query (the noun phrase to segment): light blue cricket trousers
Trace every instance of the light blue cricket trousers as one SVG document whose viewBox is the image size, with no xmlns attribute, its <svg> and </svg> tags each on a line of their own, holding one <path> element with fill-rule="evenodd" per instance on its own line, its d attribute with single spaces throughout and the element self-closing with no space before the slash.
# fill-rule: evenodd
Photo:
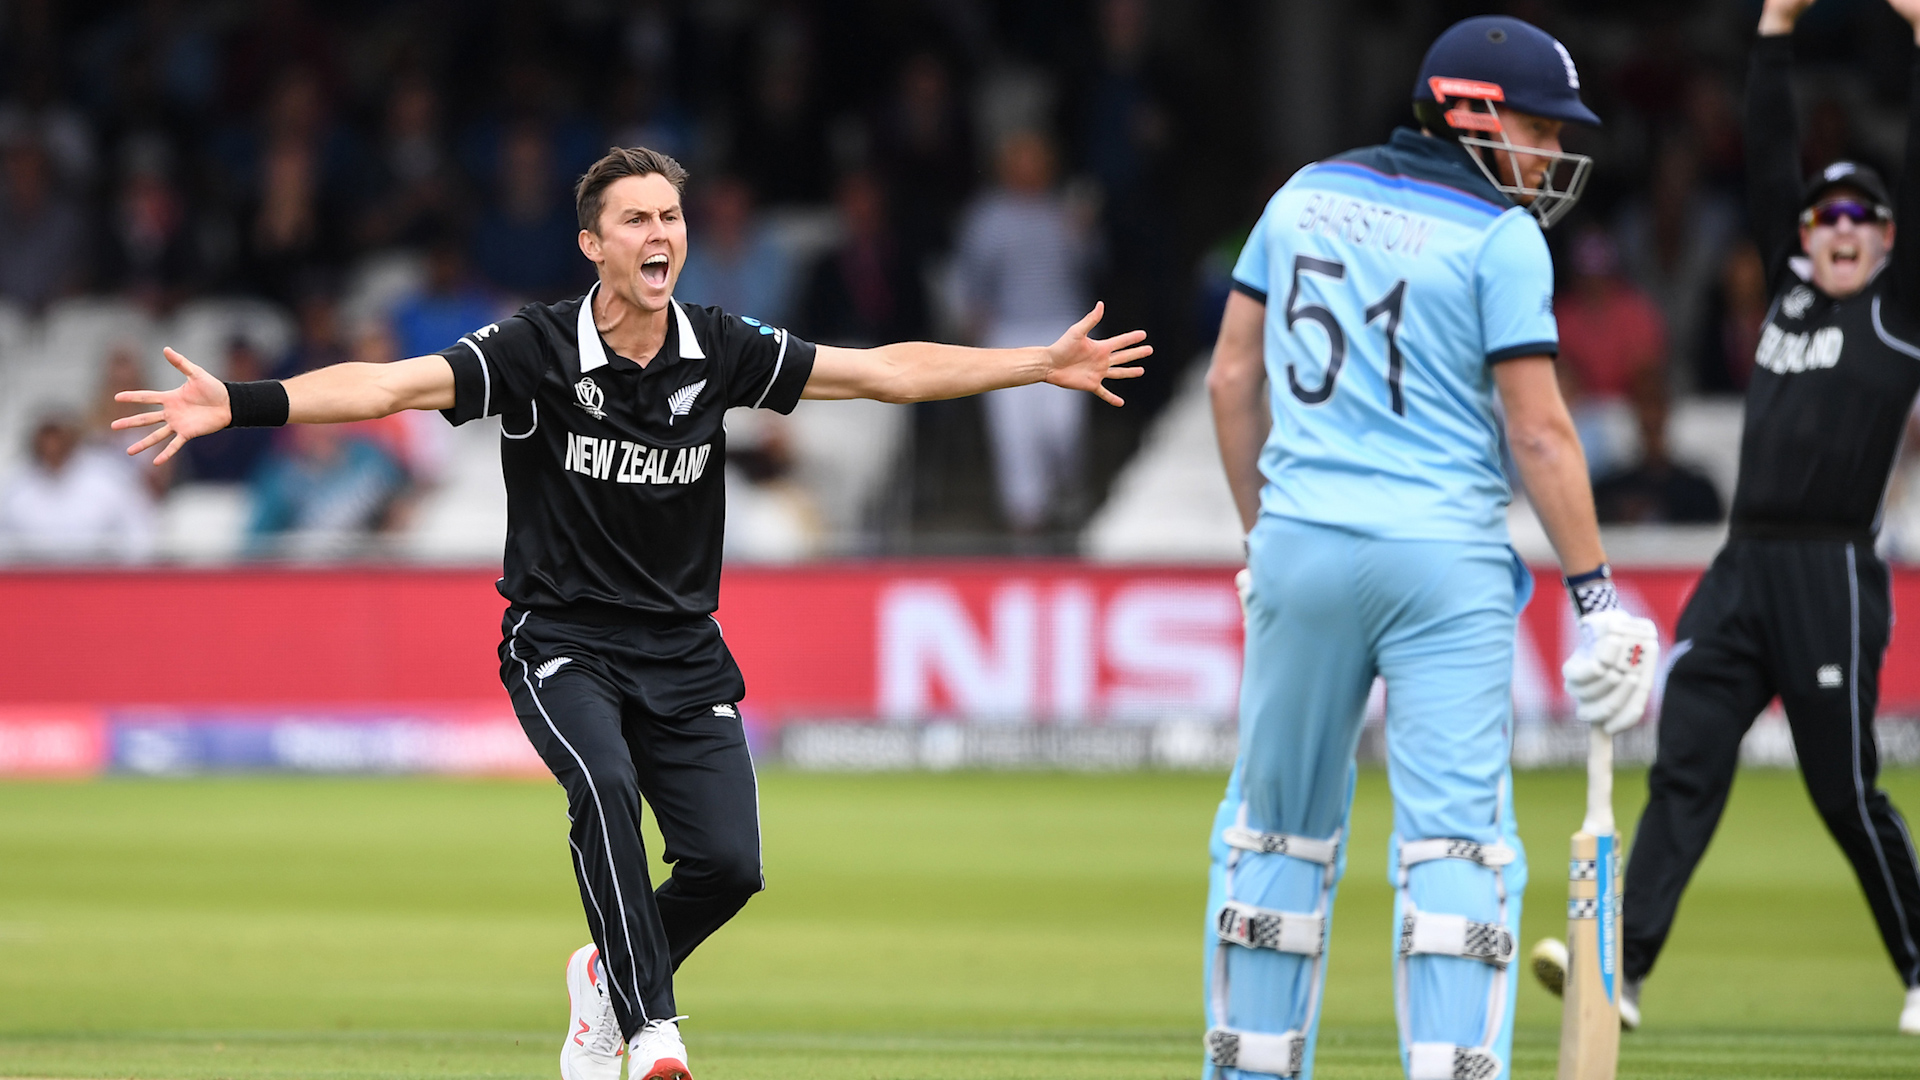
<svg viewBox="0 0 1920 1080">
<path fill-rule="evenodd" d="M 1325 958 L 1222 942 L 1217 918 L 1228 899 L 1270 911 L 1332 914 L 1356 776 L 1355 754 L 1373 679 L 1385 680 L 1388 765 L 1395 825 L 1387 866 L 1397 891 L 1394 925 L 1380 927 L 1398 964 L 1408 900 L 1420 911 L 1506 925 L 1517 943 L 1527 867 L 1513 818 L 1510 777 L 1511 687 L 1517 612 L 1531 592 L 1531 578 L 1510 547 L 1501 544 L 1385 540 L 1264 514 L 1249 538 L 1251 585 L 1237 760 L 1213 828 L 1206 953 L 1208 1027 L 1267 1033 L 1304 1032 L 1301 1080 L 1310 1080 L 1318 1017 L 1318 982 Z M 1397 970 L 1396 1001 L 1404 1065 L 1410 1043 L 1448 1043 L 1491 1050 L 1508 1076 L 1516 969 L 1465 956 L 1415 953 Z M 1399 843 L 1438 838 L 1510 847 L 1513 860 L 1498 868 L 1455 857 L 1422 861 L 1402 871 Z M 1257 832 L 1339 841 L 1331 866 L 1288 855 L 1228 846 L 1224 832 L 1233 825 Z M 1207 1080 L 1271 1075 L 1208 1064 Z"/>
</svg>

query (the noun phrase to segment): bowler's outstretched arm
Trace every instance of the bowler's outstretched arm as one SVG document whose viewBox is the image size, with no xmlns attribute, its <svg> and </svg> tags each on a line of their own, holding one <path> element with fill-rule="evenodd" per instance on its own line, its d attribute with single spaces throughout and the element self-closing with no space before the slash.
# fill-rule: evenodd
<svg viewBox="0 0 1920 1080">
<path fill-rule="evenodd" d="M 1103 385 L 1103 380 L 1137 378 L 1144 369 L 1128 366 L 1152 354 L 1143 329 L 1101 340 L 1089 336 L 1104 314 L 1104 305 L 1097 302 L 1092 311 L 1049 346 L 1018 349 L 985 349 L 924 342 L 906 342 L 865 349 L 818 346 L 812 373 L 801 396 L 811 399 L 872 399 L 897 403 L 951 399 L 1003 388 L 1041 382 L 1091 392 L 1115 407 L 1124 402 Z"/>
<path fill-rule="evenodd" d="M 409 409 L 442 409 L 454 406 L 455 383 L 450 364 L 441 356 L 423 356 L 385 364 L 345 363 L 325 367 L 281 382 L 288 403 L 287 423 L 333 423 L 372 419 Z M 234 418 L 227 385 L 169 347 L 163 355 L 187 380 L 172 391 L 137 390 L 117 393 L 116 401 L 157 405 L 161 409 L 113 421 L 114 430 L 159 425 L 127 451 L 135 455 L 172 437 L 153 462 L 158 465 L 175 455 L 186 441 L 228 427 Z"/>
</svg>

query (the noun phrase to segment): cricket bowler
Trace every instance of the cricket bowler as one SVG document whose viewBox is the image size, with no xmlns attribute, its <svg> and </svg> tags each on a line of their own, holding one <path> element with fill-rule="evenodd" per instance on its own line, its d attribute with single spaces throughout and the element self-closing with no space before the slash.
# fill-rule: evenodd
<svg viewBox="0 0 1920 1080">
<path fill-rule="evenodd" d="M 497 415 L 509 515 L 505 545 L 500 676 L 526 734 L 567 793 L 570 852 L 591 938 L 566 966 L 572 1014 L 559 1061 L 563 1080 L 620 1080 L 623 1056 L 630 1080 L 690 1080 L 672 976 L 689 954 L 763 888 L 757 786 L 738 707 L 746 687 L 712 614 L 718 608 L 724 514 L 725 412 L 739 406 L 790 412 L 801 398 L 930 401 L 1045 381 L 1121 403 L 1102 380 L 1137 377 L 1150 350 L 1142 330 L 1093 340 L 1101 305 L 1046 348 L 976 349 L 920 342 L 859 349 L 817 346 L 759 321 L 672 298 L 689 246 L 681 199 L 687 173 L 673 158 L 644 148 L 613 149 L 578 180 L 579 249 L 597 267 L 598 283 L 583 296 L 556 304 L 534 303 L 431 354 L 387 364 L 341 363 L 282 381 L 224 384 L 169 348 L 167 358 L 188 380 L 174 391 L 126 391 L 117 400 L 161 406 L 113 426 L 158 425 L 130 454 L 167 442 L 155 460 L 164 463 L 188 440 L 231 427 L 350 422 L 412 409 L 441 410 L 454 425 Z M 641 800 L 654 810 L 673 872 L 657 890 L 650 885 L 641 838 Z"/>
</svg>

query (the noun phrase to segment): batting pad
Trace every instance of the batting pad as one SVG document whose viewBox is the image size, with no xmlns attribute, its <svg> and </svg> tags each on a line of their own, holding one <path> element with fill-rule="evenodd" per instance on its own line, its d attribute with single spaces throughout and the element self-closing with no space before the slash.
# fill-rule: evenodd
<svg viewBox="0 0 1920 1080">
<path fill-rule="evenodd" d="M 1208 1031 L 1206 1041 L 1209 1062 L 1215 1066 L 1286 1077 L 1296 1076 L 1302 1067 L 1306 1039 L 1298 1031 L 1277 1035 L 1215 1028 Z"/>
<path fill-rule="evenodd" d="M 1524 881 L 1524 862 L 1515 846 L 1454 838 L 1423 838 L 1398 844 L 1396 864 L 1398 948 L 1395 967 L 1397 1008 L 1410 1080 L 1488 1080 L 1503 1073 L 1502 1052 L 1507 1048 L 1512 990 L 1510 968 L 1517 942 L 1518 901 L 1509 895 L 1509 879 Z"/>
<path fill-rule="evenodd" d="M 1208 954 L 1207 1075 L 1303 1077 L 1310 1073 L 1310 1050 L 1325 973 L 1325 943 L 1339 866 L 1339 833 L 1322 839 L 1248 828 L 1243 805 L 1217 823 L 1209 918 L 1214 944 Z"/>
<path fill-rule="evenodd" d="M 1499 1059 L 1483 1048 L 1463 1047 L 1445 1043 L 1414 1043 L 1409 1048 L 1408 1072 L 1409 1080 L 1489 1080 L 1500 1072 Z"/>
<path fill-rule="evenodd" d="M 1216 922 L 1216 933 L 1222 941 L 1250 948 L 1265 948 L 1288 953 L 1317 957 L 1323 950 L 1326 920 L 1318 915 L 1268 910 L 1229 900 L 1222 908 Z"/>
</svg>

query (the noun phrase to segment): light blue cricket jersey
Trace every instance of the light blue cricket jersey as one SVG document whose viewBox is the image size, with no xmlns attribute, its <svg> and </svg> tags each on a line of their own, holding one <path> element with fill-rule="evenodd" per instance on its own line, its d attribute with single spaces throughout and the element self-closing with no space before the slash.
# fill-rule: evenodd
<svg viewBox="0 0 1920 1080">
<path fill-rule="evenodd" d="M 1262 513 L 1330 525 L 1385 539 L 1508 542 L 1504 511 L 1512 495 L 1501 462 L 1502 427 L 1495 411 L 1491 365 L 1517 357 L 1558 353 L 1551 258 L 1536 219 L 1496 191 L 1457 145 L 1402 128 L 1384 145 L 1361 149 L 1299 170 L 1272 198 L 1233 270 L 1236 288 L 1266 304 L 1264 352 L 1274 426 L 1260 454 Z"/>
</svg>

